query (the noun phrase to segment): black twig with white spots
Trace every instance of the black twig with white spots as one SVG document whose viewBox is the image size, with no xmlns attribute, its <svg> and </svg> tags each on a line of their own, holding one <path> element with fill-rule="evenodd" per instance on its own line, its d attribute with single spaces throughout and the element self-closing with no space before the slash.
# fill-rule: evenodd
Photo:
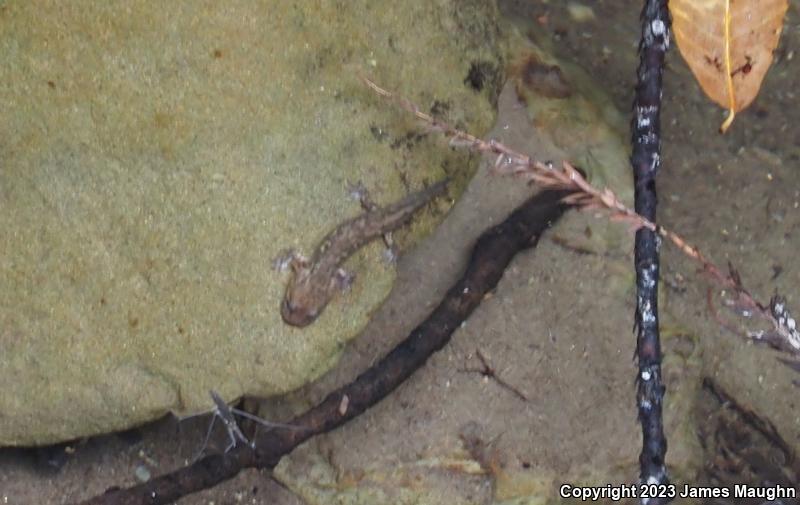
<svg viewBox="0 0 800 505">
<path fill-rule="evenodd" d="M 668 483 L 665 462 L 667 443 L 663 428 L 662 408 L 665 389 L 661 375 L 661 354 L 658 322 L 657 293 L 659 274 L 659 234 L 647 228 L 639 228 L 635 238 L 635 260 L 637 295 L 635 326 L 637 333 L 637 354 L 639 369 L 637 380 L 637 405 L 643 436 L 643 443 L 640 458 L 640 482 L 644 484 L 659 485 Z M 631 161 L 634 174 L 636 213 L 655 223 L 657 202 L 655 180 L 660 164 L 660 115 L 664 58 L 669 45 L 669 30 L 670 22 L 666 0 L 645 0 L 642 16 L 642 36 L 639 49 L 640 59 L 632 125 L 633 151 Z M 650 505 L 669 502 L 668 498 L 641 498 L 642 505 Z"/>
</svg>

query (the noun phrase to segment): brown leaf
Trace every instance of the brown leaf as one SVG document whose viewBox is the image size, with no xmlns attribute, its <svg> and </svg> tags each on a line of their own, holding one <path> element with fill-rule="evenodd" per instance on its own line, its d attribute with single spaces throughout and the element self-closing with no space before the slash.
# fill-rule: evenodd
<svg viewBox="0 0 800 505">
<path fill-rule="evenodd" d="M 670 0 L 669 6 L 673 21 L 673 30 L 680 52 L 708 97 L 720 105 L 729 109 L 729 116 L 719 129 L 724 133 L 733 121 L 735 113 L 747 107 L 756 96 L 773 58 L 773 51 L 777 46 L 789 0 Z"/>
</svg>

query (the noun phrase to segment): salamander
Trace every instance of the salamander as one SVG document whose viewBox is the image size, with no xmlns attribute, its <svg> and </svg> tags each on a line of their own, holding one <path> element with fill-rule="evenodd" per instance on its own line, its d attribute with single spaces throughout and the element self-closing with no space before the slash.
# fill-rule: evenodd
<svg viewBox="0 0 800 505">
<path fill-rule="evenodd" d="M 323 311 L 337 290 L 347 285 L 351 278 L 341 269 L 341 264 L 363 246 L 382 235 L 398 228 L 410 220 L 413 214 L 433 199 L 446 191 L 448 180 L 445 179 L 385 207 L 367 211 L 356 217 L 343 222 L 326 236 L 309 259 L 293 254 L 290 263 L 294 273 L 287 287 L 280 311 L 283 319 L 287 324 L 298 327 L 305 327 L 315 321 Z"/>
</svg>

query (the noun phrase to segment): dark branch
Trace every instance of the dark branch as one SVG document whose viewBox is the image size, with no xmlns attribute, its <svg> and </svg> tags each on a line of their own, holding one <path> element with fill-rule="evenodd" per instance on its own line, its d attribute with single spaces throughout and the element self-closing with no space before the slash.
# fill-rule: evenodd
<svg viewBox="0 0 800 505">
<path fill-rule="evenodd" d="M 653 231 L 643 228 L 637 231 L 635 241 L 635 265 L 637 281 L 637 304 L 635 318 L 639 372 L 637 379 L 637 403 L 643 436 L 643 444 L 640 456 L 640 483 L 663 484 L 668 482 L 665 465 L 667 445 L 663 430 L 662 405 L 665 390 L 661 376 L 661 353 L 658 324 L 657 293 L 659 274 L 659 236 Z M 639 49 L 640 61 L 632 127 L 633 152 L 631 159 L 634 174 L 635 194 L 635 211 L 652 222 L 656 222 L 656 176 L 660 163 L 660 114 L 664 57 L 669 44 L 669 29 L 670 23 L 666 0 L 645 0 L 642 16 L 642 36 Z M 664 503 L 669 500 L 651 498 L 647 504 Z"/>
<path fill-rule="evenodd" d="M 448 292 L 437 308 L 403 341 L 381 360 L 350 383 L 331 393 L 319 404 L 292 420 L 291 424 L 308 428 L 304 430 L 273 430 L 263 433 L 257 438 L 255 452 L 242 443 L 224 455 L 210 455 L 189 466 L 156 478 L 146 483 L 125 489 L 116 488 L 83 503 L 87 505 L 150 505 L 171 503 L 184 496 L 208 488 L 233 477 L 244 468 L 253 467 L 273 469 L 282 457 L 311 437 L 333 430 L 361 414 L 387 396 L 425 363 L 430 356 L 448 343 L 452 334 L 498 283 L 511 260 L 519 251 L 534 246 L 543 232 L 564 213 L 568 206 L 560 201 L 568 195 L 568 191 L 545 191 L 531 198 L 511 214 L 504 222 L 485 231 L 475 245 L 465 273 Z"/>
</svg>

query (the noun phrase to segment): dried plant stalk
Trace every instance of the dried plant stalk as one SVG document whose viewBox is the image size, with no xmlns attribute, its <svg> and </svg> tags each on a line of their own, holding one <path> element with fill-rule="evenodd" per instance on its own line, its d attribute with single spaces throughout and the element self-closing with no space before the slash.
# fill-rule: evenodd
<svg viewBox="0 0 800 505">
<path fill-rule="evenodd" d="M 749 332 L 745 335 L 754 340 L 763 341 L 800 359 L 800 333 L 795 320 L 786 308 L 785 299 L 776 295 L 766 304 L 758 302 L 743 286 L 738 273 L 730 264 L 726 273 L 706 257 L 699 248 L 691 244 L 678 234 L 643 217 L 622 202 L 610 188 L 599 189 L 590 184 L 578 169 L 565 160 L 559 168 L 548 162 L 542 162 L 519 152 L 495 140 L 484 140 L 449 124 L 424 112 L 412 102 L 379 86 L 363 76 L 364 83 L 379 95 L 391 100 L 426 123 L 430 130 L 440 132 L 449 137 L 451 145 L 468 148 L 475 152 L 495 155 L 492 171 L 497 174 L 514 176 L 545 189 L 562 189 L 575 191 L 562 200 L 580 210 L 603 210 L 609 219 L 626 223 L 632 231 L 644 228 L 651 230 L 675 246 L 687 256 L 699 264 L 701 271 L 705 272 L 713 282 L 724 289 L 732 291 L 733 295 L 728 304 L 736 307 L 739 312 L 758 316 L 772 324 L 772 329 L 767 331 Z"/>
</svg>

